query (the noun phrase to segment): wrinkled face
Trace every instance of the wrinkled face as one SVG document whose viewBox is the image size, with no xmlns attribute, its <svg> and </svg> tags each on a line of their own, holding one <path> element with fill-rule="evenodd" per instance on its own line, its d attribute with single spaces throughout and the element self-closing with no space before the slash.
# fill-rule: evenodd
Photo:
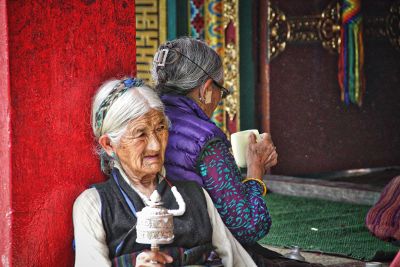
<svg viewBox="0 0 400 267">
<path fill-rule="evenodd" d="M 168 130 L 166 118 L 161 111 L 152 110 L 144 116 L 130 122 L 126 132 L 121 139 L 119 145 L 115 150 L 121 164 L 124 170 L 129 177 L 140 178 L 150 175 L 156 175 L 162 168 L 164 161 L 164 156 L 168 138 Z"/>
</svg>

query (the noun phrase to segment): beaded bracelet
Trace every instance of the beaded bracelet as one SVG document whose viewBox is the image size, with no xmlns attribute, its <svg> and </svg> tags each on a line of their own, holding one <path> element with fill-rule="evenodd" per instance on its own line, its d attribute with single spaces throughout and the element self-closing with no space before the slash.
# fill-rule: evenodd
<svg viewBox="0 0 400 267">
<path fill-rule="evenodd" d="M 262 195 L 265 196 L 267 192 L 267 188 L 265 184 L 262 180 L 255 178 L 246 178 L 241 182 L 244 183 L 245 183 L 249 181 L 255 181 L 259 183 L 263 188 L 263 192 Z"/>
</svg>

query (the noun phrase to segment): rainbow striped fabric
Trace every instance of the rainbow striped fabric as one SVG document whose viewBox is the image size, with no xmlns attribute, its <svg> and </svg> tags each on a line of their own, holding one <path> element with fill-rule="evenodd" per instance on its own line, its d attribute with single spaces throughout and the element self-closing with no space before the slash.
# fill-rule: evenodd
<svg viewBox="0 0 400 267">
<path fill-rule="evenodd" d="M 351 103 L 361 106 L 363 96 L 365 92 L 365 80 L 363 71 L 364 59 L 363 34 L 362 27 L 361 0 L 344 0 L 341 8 L 342 20 L 341 35 L 340 52 L 338 65 L 339 71 L 338 76 L 341 93 L 341 98 L 347 105 Z"/>
<path fill-rule="evenodd" d="M 396 243 L 400 241 L 400 176 L 397 176 L 387 185 L 382 192 L 379 200 L 369 211 L 366 218 L 366 225 L 371 232 L 376 236 L 381 239 L 387 241 L 392 241 L 396 242 Z"/>
</svg>

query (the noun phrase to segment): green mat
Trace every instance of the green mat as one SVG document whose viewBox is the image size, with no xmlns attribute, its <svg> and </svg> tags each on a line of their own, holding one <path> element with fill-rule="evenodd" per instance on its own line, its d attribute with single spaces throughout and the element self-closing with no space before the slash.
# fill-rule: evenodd
<svg viewBox="0 0 400 267">
<path fill-rule="evenodd" d="M 289 247 L 295 245 L 299 246 L 303 251 L 317 251 L 325 253 L 345 256 L 360 260 L 383 260 L 390 259 L 394 257 L 399 248 L 389 243 L 382 241 L 371 235 L 365 226 L 365 218 L 370 206 L 335 202 L 331 201 L 298 197 L 286 196 L 275 194 L 268 194 L 266 197 L 267 205 L 270 211 L 272 218 L 272 226 L 268 235 L 259 242 L 262 244 L 280 247 Z"/>
</svg>

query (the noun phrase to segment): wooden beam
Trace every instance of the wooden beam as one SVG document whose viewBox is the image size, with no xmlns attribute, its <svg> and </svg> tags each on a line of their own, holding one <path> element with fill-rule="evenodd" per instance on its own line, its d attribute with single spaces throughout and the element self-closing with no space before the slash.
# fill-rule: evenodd
<svg viewBox="0 0 400 267">
<path fill-rule="evenodd" d="M 270 94 L 269 71 L 269 65 L 267 59 L 267 32 L 268 10 L 268 0 L 259 0 L 259 4 L 258 11 L 259 12 L 258 21 L 259 25 L 258 30 L 258 37 L 259 41 L 258 54 L 259 65 L 258 74 L 258 79 L 256 95 L 258 100 L 257 104 L 257 108 L 258 114 L 257 113 L 258 123 L 259 127 L 262 132 L 270 132 Z"/>
</svg>

